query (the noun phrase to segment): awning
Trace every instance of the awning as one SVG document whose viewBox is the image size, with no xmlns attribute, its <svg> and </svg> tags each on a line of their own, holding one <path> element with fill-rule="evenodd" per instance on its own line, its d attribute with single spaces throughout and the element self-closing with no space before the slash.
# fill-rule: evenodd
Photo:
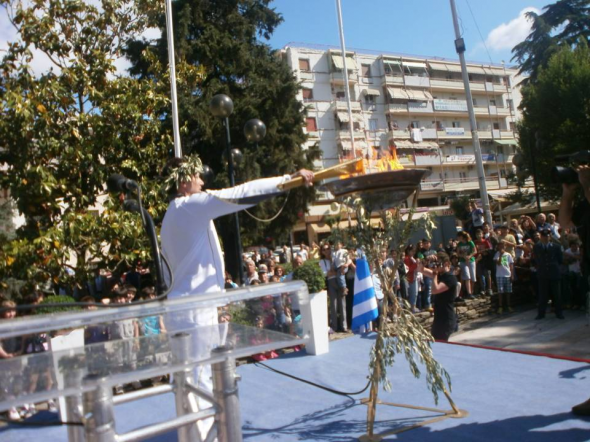
<svg viewBox="0 0 590 442">
<path fill-rule="evenodd" d="M 431 94 L 427 91 L 419 90 L 406 89 L 405 91 L 410 99 L 415 100 L 421 100 L 425 101 L 432 100 L 433 98 Z"/>
<path fill-rule="evenodd" d="M 467 66 L 467 72 L 473 74 L 479 74 L 484 75 L 486 74 L 485 70 L 481 67 L 471 66 Z"/>
<path fill-rule="evenodd" d="M 348 150 L 346 151 L 352 150 L 352 145 L 351 141 L 347 140 L 342 140 L 341 138 L 338 143 L 340 144 L 343 150 Z M 355 139 L 354 146 L 355 144 L 355 149 L 361 148 L 363 149 L 367 149 L 368 147 L 367 142 L 363 140 L 359 139 Z"/>
<path fill-rule="evenodd" d="M 506 74 L 503 69 L 497 68 L 484 67 L 485 73 L 488 75 L 501 76 L 505 76 Z"/>
<path fill-rule="evenodd" d="M 342 56 L 334 54 L 331 55 L 334 64 L 336 68 L 340 69 L 344 69 L 344 65 Z M 347 70 L 354 70 L 358 69 L 358 68 L 354 59 L 352 56 L 347 56 L 346 65 L 347 63 Z"/>
<path fill-rule="evenodd" d="M 536 201 L 533 201 L 527 204 L 516 203 L 508 206 L 499 212 L 495 213 L 498 215 L 507 216 L 516 216 L 524 214 L 533 213 L 537 213 L 538 211 Z M 559 209 L 559 203 L 557 202 L 554 203 L 549 201 L 543 200 L 542 198 L 540 199 L 541 211 L 545 212 Z"/>
<path fill-rule="evenodd" d="M 414 147 L 414 143 L 404 140 L 396 140 L 394 141 L 396 148 L 401 149 L 413 149 Z"/>
<path fill-rule="evenodd" d="M 402 64 L 403 66 L 417 68 L 421 68 L 426 69 L 426 63 L 411 62 L 403 61 Z"/>
<path fill-rule="evenodd" d="M 447 69 L 451 72 L 462 72 L 461 65 L 451 64 L 446 64 Z"/>
<path fill-rule="evenodd" d="M 440 63 L 436 63 L 428 62 L 429 67 L 433 70 L 438 71 L 448 72 L 447 66 L 446 64 Z"/>
<path fill-rule="evenodd" d="M 390 96 L 390 98 L 395 99 L 406 99 L 406 100 L 410 98 L 408 94 L 404 89 L 395 87 L 388 87 L 387 89 Z"/>
<path fill-rule="evenodd" d="M 517 146 L 518 144 L 518 142 L 516 140 L 512 139 L 503 140 L 499 140 L 493 139 L 494 143 L 500 145 L 512 145 Z"/>
<path fill-rule="evenodd" d="M 362 91 L 365 95 L 380 96 L 380 90 L 378 89 L 373 89 L 369 88 Z"/>
</svg>

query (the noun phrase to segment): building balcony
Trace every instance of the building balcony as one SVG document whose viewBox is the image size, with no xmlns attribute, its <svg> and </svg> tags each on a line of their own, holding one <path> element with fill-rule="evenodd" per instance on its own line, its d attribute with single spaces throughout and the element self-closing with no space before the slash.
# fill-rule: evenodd
<svg viewBox="0 0 590 442">
<path fill-rule="evenodd" d="M 333 71 L 335 72 L 330 72 L 330 81 L 331 83 L 341 85 L 345 83 L 344 77 L 344 73 L 340 71 Z M 349 84 L 357 84 L 358 82 L 358 75 L 356 72 L 350 71 L 348 73 L 348 80 Z"/>
<path fill-rule="evenodd" d="M 382 84 L 385 85 L 403 85 L 404 83 L 404 77 L 400 76 L 386 75 L 383 77 Z"/>
<path fill-rule="evenodd" d="M 422 138 L 426 140 L 431 139 L 437 139 L 437 132 L 435 128 L 424 128 L 421 132 L 422 134 Z"/>
<path fill-rule="evenodd" d="M 408 102 L 407 107 L 408 111 L 411 113 L 421 113 L 430 114 L 434 113 L 432 102 L 433 101 L 421 101 L 417 102 Z"/>
<path fill-rule="evenodd" d="M 391 103 L 387 105 L 387 107 L 386 112 L 391 113 L 407 113 L 408 111 L 408 104 L 406 103 Z"/>
<path fill-rule="evenodd" d="M 413 76 L 409 75 L 411 76 L 406 76 L 404 77 L 404 81 L 406 86 L 419 87 L 429 88 L 430 86 L 430 79 L 429 77 L 419 76 Z"/>
<path fill-rule="evenodd" d="M 464 83 L 460 80 L 456 80 L 436 79 L 430 78 L 430 85 L 432 89 L 447 90 L 464 90 Z"/>
<path fill-rule="evenodd" d="M 341 112 L 347 112 L 348 110 L 348 106 L 346 101 L 343 97 L 342 99 L 338 98 L 340 99 L 335 100 L 332 102 L 332 106 L 333 110 Z M 351 110 L 354 111 L 361 111 L 361 103 L 357 101 L 354 101 L 351 96 Z"/>
<path fill-rule="evenodd" d="M 477 115 L 487 115 L 489 114 L 489 110 L 488 107 L 474 106 L 474 113 Z"/>
<path fill-rule="evenodd" d="M 351 138 L 350 132 L 347 128 L 347 130 L 337 130 L 336 132 L 336 136 L 337 140 L 350 140 Z M 364 140 L 366 139 L 364 131 L 355 130 L 353 131 L 354 139 L 357 140 Z"/>
<path fill-rule="evenodd" d="M 298 71 L 298 79 L 301 81 L 315 81 L 316 77 L 314 72 L 308 71 Z"/>
<path fill-rule="evenodd" d="M 416 166 L 441 166 L 441 156 L 437 153 L 432 155 L 426 154 L 416 154 L 414 159 Z"/>
<path fill-rule="evenodd" d="M 411 135 L 409 130 L 405 130 L 395 129 L 396 130 L 392 130 L 388 131 L 387 136 L 388 134 L 388 139 L 409 139 Z"/>
<path fill-rule="evenodd" d="M 498 107 L 497 110 L 497 115 L 504 116 L 509 116 L 511 115 L 511 111 L 510 108 L 506 107 L 507 108 L 502 108 Z"/>
<path fill-rule="evenodd" d="M 438 130 L 437 135 L 439 139 L 447 139 L 454 140 L 471 139 L 472 137 L 470 131 L 464 128 L 446 128 L 443 130 Z"/>
</svg>

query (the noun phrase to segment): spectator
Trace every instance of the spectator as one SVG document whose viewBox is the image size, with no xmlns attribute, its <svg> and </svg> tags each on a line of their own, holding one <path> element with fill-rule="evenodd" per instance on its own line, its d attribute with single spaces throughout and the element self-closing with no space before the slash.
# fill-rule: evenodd
<svg viewBox="0 0 590 442">
<path fill-rule="evenodd" d="M 277 265 L 275 268 L 273 277 L 274 276 L 279 278 L 279 281 L 283 281 L 285 277 L 284 270 L 284 269 L 281 265 Z"/>
<path fill-rule="evenodd" d="M 346 301 L 346 309 L 347 329 L 350 330 L 352 324 L 354 293 L 354 284 L 356 273 L 356 252 L 353 247 L 348 247 L 348 258 L 349 258 L 347 270 L 345 277 L 347 290 Z"/>
<path fill-rule="evenodd" d="M 139 318 L 139 330 L 142 336 L 154 336 L 159 335 L 162 333 L 166 333 L 166 329 L 164 324 L 163 317 L 160 315 L 155 316 L 143 317 Z M 156 292 L 154 287 L 150 286 L 144 288 L 141 292 L 141 299 L 145 301 L 152 300 L 156 299 Z"/>
<path fill-rule="evenodd" d="M 561 227 L 556 221 L 556 217 L 553 213 L 549 213 L 547 217 L 547 224 L 548 224 L 551 231 L 551 235 L 554 240 L 559 240 L 561 236 L 559 232 L 559 231 Z"/>
<path fill-rule="evenodd" d="M 551 230 L 547 228 L 541 231 L 541 240 L 533 247 L 533 257 L 537 272 L 539 296 L 538 307 L 538 314 L 535 319 L 539 320 L 545 317 L 548 301 L 552 296 L 555 314 L 558 319 L 564 319 L 562 312 L 560 283 L 561 275 L 559 267 L 563 260 L 562 252 L 560 246 L 555 244 L 550 241 Z"/>
<path fill-rule="evenodd" d="M 94 325 L 90 326 L 86 326 L 84 330 L 84 344 L 87 345 L 101 342 L 105 342 L 109 340 L 109 329 L 107 325 Z M 92 296 L 86 296 L 81 299 L 81 302 L 89 304 L 84 309 L 91 310 L 95 310 L 98 308 L 92 304 L 96 301 Z"/>
<path fill-rule="evenodd" d="M 345 275 L 347 271 L 348 267 L 349 260 L 348 255 L 348 251 L 344 247 L 343 242 L 339 240 L 335 242 L 334 262 L 334 266 L 336 270 L 336 280 L 339 293 L 337 294 L 340 296 L 347 296 L 348 290 L 346 284 Z"/>
<path fill-rule="evenodd" d="M 311 249 L 310 247 L 309 254 L 309 259 L 316 260 L 320 259 L 320 248 L 316 242 L 312 242 Z"/>
<path fill-rule="evenodd" d="M 520 224 L 522 232 L 523 232 L 524 240 L 529 239 L 533 240 L 533 235 L 537 230 L 537 228 L 535 222 L 529 216 L 523 215 L 522 215 L 520 219 Z"/>
<path fill-rule="evenodd" d="M 497 252 L 494 257 L 494 261 L 496 264 L 496 279 L 498 291 L 498 307 L 497 314 L 503 314 L 503 300 L 502 302 L 503 294 L 505 297 L 505 305 L 508 312 L 513 312 L 510 302 L 512 291 L 512 282 L 514 278 L 514 261 L 512 255 L 505 251 L 506 247 L 504 243 L 500 242 L 497 247 Z"/>
<path fill-rule="evenodd" d="M 256 265 L 254 259 L 250 259 L 246 261 L 246 265 L 245 286 L 252 285 L 252 284 L 254 280 L 258 280 L 258 274 L 256 270 Z"/>
<path fill-rule="evenodd" d="M 569 241 L 569 248 L 564 253 L 564 260 L 568 266 L 567 282 L 569 285 L 571 295 L 571 300 L 563 300 L 566 306 L 571 302 L 572 308 L 580 308 L 585 307 L 585 297 L 581 263 L 582 261 L 582 253 L 577 239 L 573 239 Z"/>
<path fill-rule="evenodd" d="M 406 278 L 408 282 L 408 301 L 412 312 L 416 312 L 416 307 L 418 291 L 418 285 L 417 274 L 418 262 L 415 257 L 415 250 L 414 246 L 410 244 L 405 248 L 405 254 L 404 263 L 408 269 L 406 274 Z"/>
<path fill-rule="evenodd" d="M 476 202 L 469 202 L 469 208 L 471 219 L 471 233 L 474 237 L 475 230 L 483 228 L 484 218 L 484 213 L 482 209 L 477 207 Z"/>
<path fill-rule="evenodd" d="M 539 213 L 536 217 L 536 227 L 538 232 L 540 232 L 546 229 L 550 229 L 549 225 L 546 221 L 546 217 L 543 213 Z"/>
<path fill-rule="evenodd" d="M 421 264 L 420 270 L 432 280 L 432 292 L 434 303 L 434 317 L 431 330 L 431 333 L 435 340 L 444 341 L 448 341 L 449 337 L 456 329 L 457 324 L 454 303 L 457 293 L 457 288 L 458 284 L 457 279 L 451 272 L 451 263 L 449 258 L 443 258 L 441 267 L 433 269 L 424 268 Z"/>
<path fill-rule="evenodd" d="M 491 267 L 493 264 L 493 251 L 491 243 L 489 239 L 485 239 L 482 229 L 477 229 L 475 234 L 477 239 L 474 242 L 477 250 L 476 261 L 476 273 L 480 279 L 480 295 L 484 296 L 487 292 L 488 296 L 492 294 L 492 288 L 491 279 L 492 271 Z"/>
<path fill-rule="evenodd" d="M 461 278 L 464 283 L 466 293 L 464 297 L 466 299 L 472 299 L 474 298 L 473 294 L 474 284 L 476 280 L 476 270 L 475 257 L 477 250 L 468 232 L 461 232 L 458 234 L 460 241 L 457 248 L 457 253 L 459 257 L 459 261 L 461 266 Z"/>
<path fill-rule="evenodd" d="M 125 293 L 126 297 L 126 302 L 128 303 L 132 303 L 136 297 L 137 291 L 136 287 L 130 284 L 124 284 L 122 289 Z"/>
<path fill-rule="evenodd" d="M 260 264 L 258 270 L 258 279 L 262 285 L 263 284 L 269 283 L 269 276 L 268 267 L 264 264 Z"/>
<path fill-rule="evenodd" d="M 142 276 L 148 273 L 148 270 L 143 268 L 143 264 L 141 260 L 137 259 L 134 264 L 131 270 L 125 274 L 125 283 L 133 285 L 139 292 L 142 288 Z"/>
<path fill-rule="evenodd" d="M 505 224 L 499 227 L 501 232 L 498 238 L 499 242 L 504 243 L 506 252 L 511 254 L 514 260 L 515 256 L 515 251 L 517 243 L 515 237 L 510 233 L 508 225 Z"/>
<path fill-rule="evenodd" d="M 450 256 L 457 253 L 457 245 L 458 243 L 456 239 L 452 238 L 450 239 L 449 239 L 447 247 L 445 249 L 446 253 Z"/>
<path fill-rule="evenodd" d="M 239 288 L 238 284 L 235 283 L 230 273 L 226 271 L 225 272 L 225 281 L 224 288 L 227 289 L 232 289 Z"/>
<path fill-rule="evenodd" d="M 290 263 L 292 260 L 291 252 L 288 246 L 287 245 L 283 245 L 281 252 L 279 254 L 279 263 L 282 264 Z"/>
<path fill-rule="evenodd" d="M 14 337 L 0 341 L 0 359 L 11 359 L 19 355 L 22 351 L 23 344 L 21 337 Z M 5 395 L 5 391 L 16 391 L 13 384 L 15 380 L 11 375 L 20 370 L 21 363 L 20 360 L 10 361 L 9 367 L 4 363 L 5 372 L 0 374 L 0 387 Z M 0 307 L 5 310 L 0 313 L 0 320 L 10 320 L 16 318 L 16 303 L 9 300 L 5 300 L 1 302 Z M 14 421 L 20 420 L 21 416 L 15 406 L 8 409 L 8 416 L 9 420 Z"/>
<path fill-rule="evenodd" d="M 322 257 L 319 264 L 326 279 L 326 284 L 329 301 L 329 325 L 332 330 L 338 332 L 346 332 L 346 312 L 345 299 L 344 295 L 340 293 L 337 283 L 337 275 L 332 256 L 331 246 L 327 243 L 321 247 Z"/>
<path fill-rule="evenodd" d="M 308 247 L 303 243 L 301 243 L 300 248 L 300 252 L 299 250 L 298 254 L 303 260 L 303 262 L 307 261 L 309 257 Z"/>
</svg>

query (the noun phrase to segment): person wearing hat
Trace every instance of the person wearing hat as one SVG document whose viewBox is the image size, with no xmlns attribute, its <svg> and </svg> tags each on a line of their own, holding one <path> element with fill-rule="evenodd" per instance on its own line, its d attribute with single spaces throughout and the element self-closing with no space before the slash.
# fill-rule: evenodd
<svg viewBox="0 0 590 442">
<path fill-rule="evenodd" d="M 545 317 L 548 300 L 552 299 L 556 317 L 559 319 L 565 319 L 562 313 L 561 292 L 560 282 L 561 276 L 560 266 L 563 261 L 561 246 L 550 241 L 551 229 L 547 228 L 540 231 L 541 239 L 533 248 L 533 261 L 537 271 L 538 289 L 539 296 L 538 305 L 538 313 L 535 319 L 540 320 Z"/>
<path fill-rule="evenodd" d="M 267 265 L 263 264 L 260 264 L 258 268 L 258 278 L 261 284 L 264 284 L 269 282 L 269 276 L 268 269 Z"/>
</svg>

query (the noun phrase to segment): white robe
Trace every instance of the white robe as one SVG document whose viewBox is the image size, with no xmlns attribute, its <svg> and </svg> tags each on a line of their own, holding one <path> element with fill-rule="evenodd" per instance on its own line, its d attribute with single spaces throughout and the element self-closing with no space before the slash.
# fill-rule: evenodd
<svg viewBox="0 0 590 442">
<path fill-rule="evenodd" d="M 225 273 L 222 252 L 213 220 L 221 216 L 237 212 L 252 206 L 261 200 L 282 192 L 277 186 L 289 180 L 291 176 L 286 176 L 256 180 L 231 188 L 197 193 L 189 196 L 176 198 L 170 203 L 162 223 L 161 233 L 162 253 L 168 261 L 174 276 L 174 284 L 168 296 L 169 299 L 222 291 L 225 283 Z M 171 336 L 177 331 L 218 324 L 217 308 L 204 308 L 165 318 L 167 331 Z M 192 358 L 207 357 L 211 349 L 223 343 L 223 332 L 197 330 L 193 335 L 192 343 L 193 351 Z M 194 374 L 197 385 L 202 388 L 211 391 L 212 387 L 210 365 L 197 367 Z M 199 399 L 199 407 L 206 407 L 205 403 Z"/>
</svg>

